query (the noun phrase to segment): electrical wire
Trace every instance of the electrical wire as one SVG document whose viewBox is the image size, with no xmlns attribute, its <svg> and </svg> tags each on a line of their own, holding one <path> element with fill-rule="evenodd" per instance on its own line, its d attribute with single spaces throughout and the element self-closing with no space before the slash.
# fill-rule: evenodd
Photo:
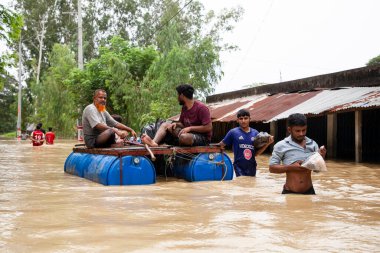
<svg viewBox="0 0 380 253">
<path fill-rule="evenodd" d="M 162 25 L 152 34 L 154 35 L 167 25 L 168 25 L 170 21 L 174 18 L 181 12 L 182 12 L 182 10 L 188 6 L 193 0 L 188 1 L 175 15 L 174 15 L 166 22 L 164 22 L 166 23 Z M 175 2 L 177 3 L 180 1 Z"/>
<path fill-rule="evenodd" d="M 230 82 L 233 80 L 240 68 L 242 64 L 245 60 L 251 48 L 254 44 L 255 43 L 263 25 L 272 8 L 274 0 L 272 0 L 261 22 L 258 28 L 256 33 L 252 39 L 248 47 L 248 48 L 243 55 L 243 56 L 236 68 L 229 81 Z"/>
</svg>

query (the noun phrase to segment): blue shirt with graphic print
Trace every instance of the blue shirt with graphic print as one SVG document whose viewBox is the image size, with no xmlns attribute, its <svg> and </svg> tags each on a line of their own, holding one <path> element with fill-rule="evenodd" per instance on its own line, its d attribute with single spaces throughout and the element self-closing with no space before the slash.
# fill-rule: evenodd
<svg viewBox="0 0 380 253">
<path fill-rule="evenodd" d="M 253 139 L 257 136 L 259 132 L 253 128 L 249 128 L 249 132 L 244 132 L 241 127 L 237 127 L 230 130 L 222 141 L 227 146 L 232 146 L 234 154 L 234 167 L 236 176 L 256 176 L 256 168 L 257 164 L 255 158 L 255 152 L 253 144 Z"/>
</svg>

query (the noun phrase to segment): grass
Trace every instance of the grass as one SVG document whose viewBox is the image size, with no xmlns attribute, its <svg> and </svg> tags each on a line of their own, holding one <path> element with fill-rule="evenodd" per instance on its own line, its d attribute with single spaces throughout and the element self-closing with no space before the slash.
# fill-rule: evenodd
<svg viewBox="0 0 380 253">
<path fill-rule="evenodd" d="M 0 134 L 0 137 L 11 138 L 16 138 L 16 131 L 13 131 L 11 132 Z"/>
</svg>

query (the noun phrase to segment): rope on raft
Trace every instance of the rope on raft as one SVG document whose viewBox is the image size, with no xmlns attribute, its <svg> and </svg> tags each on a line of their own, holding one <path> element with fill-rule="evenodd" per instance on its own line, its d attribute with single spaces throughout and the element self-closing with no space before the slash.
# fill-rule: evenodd
<svg viewBox="0 0 380 253">
<path fill-rule="evenodd" d="M 175 159 L 175 157 L 179 157 L 184 160 L 191 161 L 199 154 L 196 154 L 184 151 L 180 151 L 174 148 L 173 149 L 173 154 L 169 156 L 170 157 L 166 160 L 169 161 L 169 164 L 171 170 L 173 167 L 173 162 Z M 218 162 L 213 161 L 209 159 L 199 158 L 199 161 L 202 161 L 217 165 L 218 166 L 220 165 L 222 168 L 222 173 L 223 175 L 221 181 L 223 181 L 227 173 L 228 168 L 227 167 L 224 160 L 224 152 L 222 151 L 221 153 L 222 157 L 222 161 Z M 166 166 L 165 168 L 165 177 L 166 175 Z M 180 156 L 179 156 L 176 154 L 180 154 Z"/>
<path fill-rule="evenodd" d="M 165 170 L 165 178 L 167 181 L 167 168 L 173 169 L 174 159 L 175 161 L 176 157 L 180 157 L 181 159 L 189 161 L 189 162 L 195 158 L 198 154 L 184 151 L 180 151 L 175 148 L 173 148 L 173 153 L 167 157 L 166 161 Z M 223 181 L 227 173 L 228 168 L 227 167 L 224 160 L 224 153 L 225 152 L 221 151 L 222 159 L 223 160 L 219 162 L 215 162 L 210 159 L 199 158 L 199 161 L 202 161 L 217 165 L 218 166 L 220 165 L 222 168 L 222 173 L 223 175 L 221 181 Z M 126 144 L 139 146 L 143 146 L 145 145 L 138 142 L 133 141 L 129 141 L 126 139 L 124 139 L 124 143 Z M 176 155 L 180 153 L 180 156 Z"/>
</svg>

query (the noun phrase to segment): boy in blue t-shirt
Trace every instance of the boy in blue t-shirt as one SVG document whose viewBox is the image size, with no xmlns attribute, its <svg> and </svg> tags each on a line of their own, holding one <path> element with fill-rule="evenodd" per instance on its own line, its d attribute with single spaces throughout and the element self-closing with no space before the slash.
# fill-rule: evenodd
<svg viewBox="0 0 380 253">
<path fill-rule="evenodd" d="M 269 139 L 269 142 L 262 147 L 256 151 L 254 148 L 253 142 L 255 138 L 259 132 L 255 129 L 249 127 L 250 119 L 250 112 L 245 109 L 240 109 L 237 114 L 237 120 L 239 127 L 234 128 L 230 130 L 224 138 L 219 144 L 223 147 L 232 145 L 232 147 L 234 154 L 234 168 L 236 176 L 255 176 L 257 163 L 256 164 L 255 156 L 262 154 L 267 147 L 274 141 L 272 135 Z"/>
</svg>

